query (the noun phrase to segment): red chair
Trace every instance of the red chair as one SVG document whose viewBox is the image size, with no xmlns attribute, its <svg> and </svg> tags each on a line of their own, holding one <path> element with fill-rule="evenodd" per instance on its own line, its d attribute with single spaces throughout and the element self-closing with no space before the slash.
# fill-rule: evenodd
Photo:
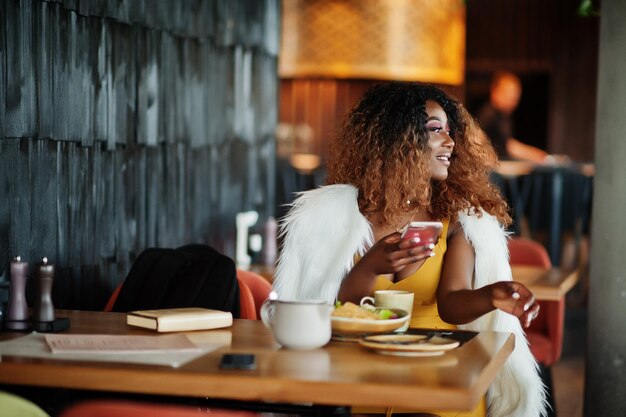
<svg viewBox="0 0 626 417">
<path fill-rule="evenodd" d="M 541 243 L 533 240 L 521 237 L 510 238 L 508 242 L 508 247 L 510 255 L 509 261 L 511 265 L 521 265 L 538 266 L 546 268 L 551 268 L 551 262 L 546 249 Z"/>
<path fill-rule="evenodd" d="M 565 299 L 557 301 L 539 301 L 540 311 L 538 316 L 531 324 L 526 333 L 531 350 L 537 361 L 546 366 L 550 366 L 560 358 L 562 350 L 565 309 Z M 526 265 L 543 267 L 547 269 L 552 267 L 546 248 L 538 242 L 524 238 L 511 238 L 508 243 L 511 265 Z"/>
<path fill-rule="evenodd" d="M 264 301 L 268 298 L 272 288 L 271 284 L 264 278 L 260 275 L 252 271 L 237 269 L 236 273 L 241 286 L 241 282 L 245 283 L 250 290 L 254 298 L 256 317 L 258 320 L 260 317 L 260 308 Z"/>
<path fill-rule="evenodd" d="M 255 297 L 245 279 L 241 279 L 239 275 L 240 271 L 237 270 L 239 290 L 240 308 L 240 318 L 245 319 L 257 319 L 261 316 L 257 315 L 258 308 L 255 302 Z M 123 284 L 123 282 L 119 284 L 110 297 L 103 311 L 107 312 L 111 312 Z M 255 285 L 255 290 L 257 290 L 258 285 Z"/>
<path fill-rule="evenodd" d="M 237 276 L 239 288 L 240 308 L 240 319 L 249 319 L 254 320 L 258 319 L 255 301 L 251 288 L 247 285 L 245 281 L 241 279 L 239 275 L 239 271 L 237 271 Z"/>
<path fill-rule="evenodd" d="M 116 301 L 120 291 L 123 284 L 123 282 L 116 287 L 116 288 L 108 300 L 106 305 L 105 306 L 103 311 L 106 312 L 111 312 Z"/>
<path fill-rule="evenodd" d="M 214 417 L 260 417 L 258 413 L 242 411 L 235 411 L 219 409 L 215 409 L 205 410 L 205 406 L 200 409 L 198 407 L 144 402 L 113 400 L 88 400 L 72 406 L 61 412 L 60 417 L 197 417 L 203 415 Z"/>
</svg>

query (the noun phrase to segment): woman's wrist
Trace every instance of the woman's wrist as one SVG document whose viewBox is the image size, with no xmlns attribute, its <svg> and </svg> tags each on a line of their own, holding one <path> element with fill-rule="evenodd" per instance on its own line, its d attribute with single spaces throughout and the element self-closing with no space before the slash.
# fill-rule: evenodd
<svg viewBox="0 0 626 417">
<path fill-rule="evenodd" d="M 338 299 L 341 301 L 349 301 L 357 303 L 365 296 L 370 295 L 371 291 L 374 287 L 377 275 L 373 272 L 368 270 L 361 262 L 357 262 L 352 269 L 344 279 L 339 290 Z"/>
<path fill-rule="evenodd" d="M 481 297 L 483 301 L 482 303 L 484 304 L 486 309 L 485 314 L 497 309 L 497 308 L 494 302 L 493 291 L 495 284 L 489 284 L 479 289 L 481 292 Z"/>
</svg>

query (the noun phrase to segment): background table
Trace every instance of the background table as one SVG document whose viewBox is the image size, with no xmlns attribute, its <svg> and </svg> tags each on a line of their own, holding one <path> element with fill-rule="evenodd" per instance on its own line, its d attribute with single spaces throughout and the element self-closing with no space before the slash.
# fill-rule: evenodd
<svg viewBox="0 0 626 417">
<path fill-rule="evenodd" d="M 523 161 L 500 161 L 499 165 L 492 174 L 491 179 L 500 189 L 512 208 L 513 223 L 512 230 L 517 234 L 536 239 L 539 231 L 544 231 L 548 238 L 546 244 L 552 264 L 559 267 L 561 260 L 561 239 L 563 232 L 571 232 L 577 245 L 582 235 L 588 233 L 591 217 L 591 207 L 593 188 L 594 165 L 589 163 L 572 162 L 543 165 L 539 165 Z"/>
<path fill-rule="evenodd" d="M 516 265 L 511 267 L 512 271 L 513 280 L 518 281 L 527 286 L 533 293 L 537 300 L 543 300 L 558 301 L 564 297 L 569 290 L 571 290 L 578 280 L 579 273 L 578 270 L 572 270 L 557 268 L 546 269 L 541 267 L 531 266 L 520 266 Z"/>
</svg>

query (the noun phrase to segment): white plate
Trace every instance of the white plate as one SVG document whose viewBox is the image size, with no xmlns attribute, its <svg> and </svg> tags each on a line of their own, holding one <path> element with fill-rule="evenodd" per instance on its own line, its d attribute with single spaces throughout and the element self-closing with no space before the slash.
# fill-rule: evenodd
<svg viewBox="0 0 626 417">
<path fill-rule="evenodd" d="M 375 335 L 364 337 L 358 341 L 362 346 L 382 354 L 401 356 L 432 356 L 441 355 L 445 352 L 459 346 L 461 342 L 437 336 L 429 337 L 424 335 L 404 334 L 386 334 L 384 335 Z"/>
<path fill-rule="evenodd" d="M 379 354 L 394 356 L 413 357 L 425 357 L 442 356 L 446 351 L 393 351 L 391 350 L 371 349 L 375 352 Z"/>
</svg>

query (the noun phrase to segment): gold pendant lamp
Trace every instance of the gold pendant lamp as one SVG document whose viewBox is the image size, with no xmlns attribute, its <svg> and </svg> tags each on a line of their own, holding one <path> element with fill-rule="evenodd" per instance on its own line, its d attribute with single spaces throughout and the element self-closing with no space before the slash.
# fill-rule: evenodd
<svg viewBox="0 0 626 417">
<path fill-rule="evenodd" d="M 421 81 L 439 84 L 458 85 L 463 83 L 465 52 L 465 2 L 461 0 L 283 0 L 281 50 L 279 57 L 279 75 L 284 78 L 340 78 Z"/>
</svg>

